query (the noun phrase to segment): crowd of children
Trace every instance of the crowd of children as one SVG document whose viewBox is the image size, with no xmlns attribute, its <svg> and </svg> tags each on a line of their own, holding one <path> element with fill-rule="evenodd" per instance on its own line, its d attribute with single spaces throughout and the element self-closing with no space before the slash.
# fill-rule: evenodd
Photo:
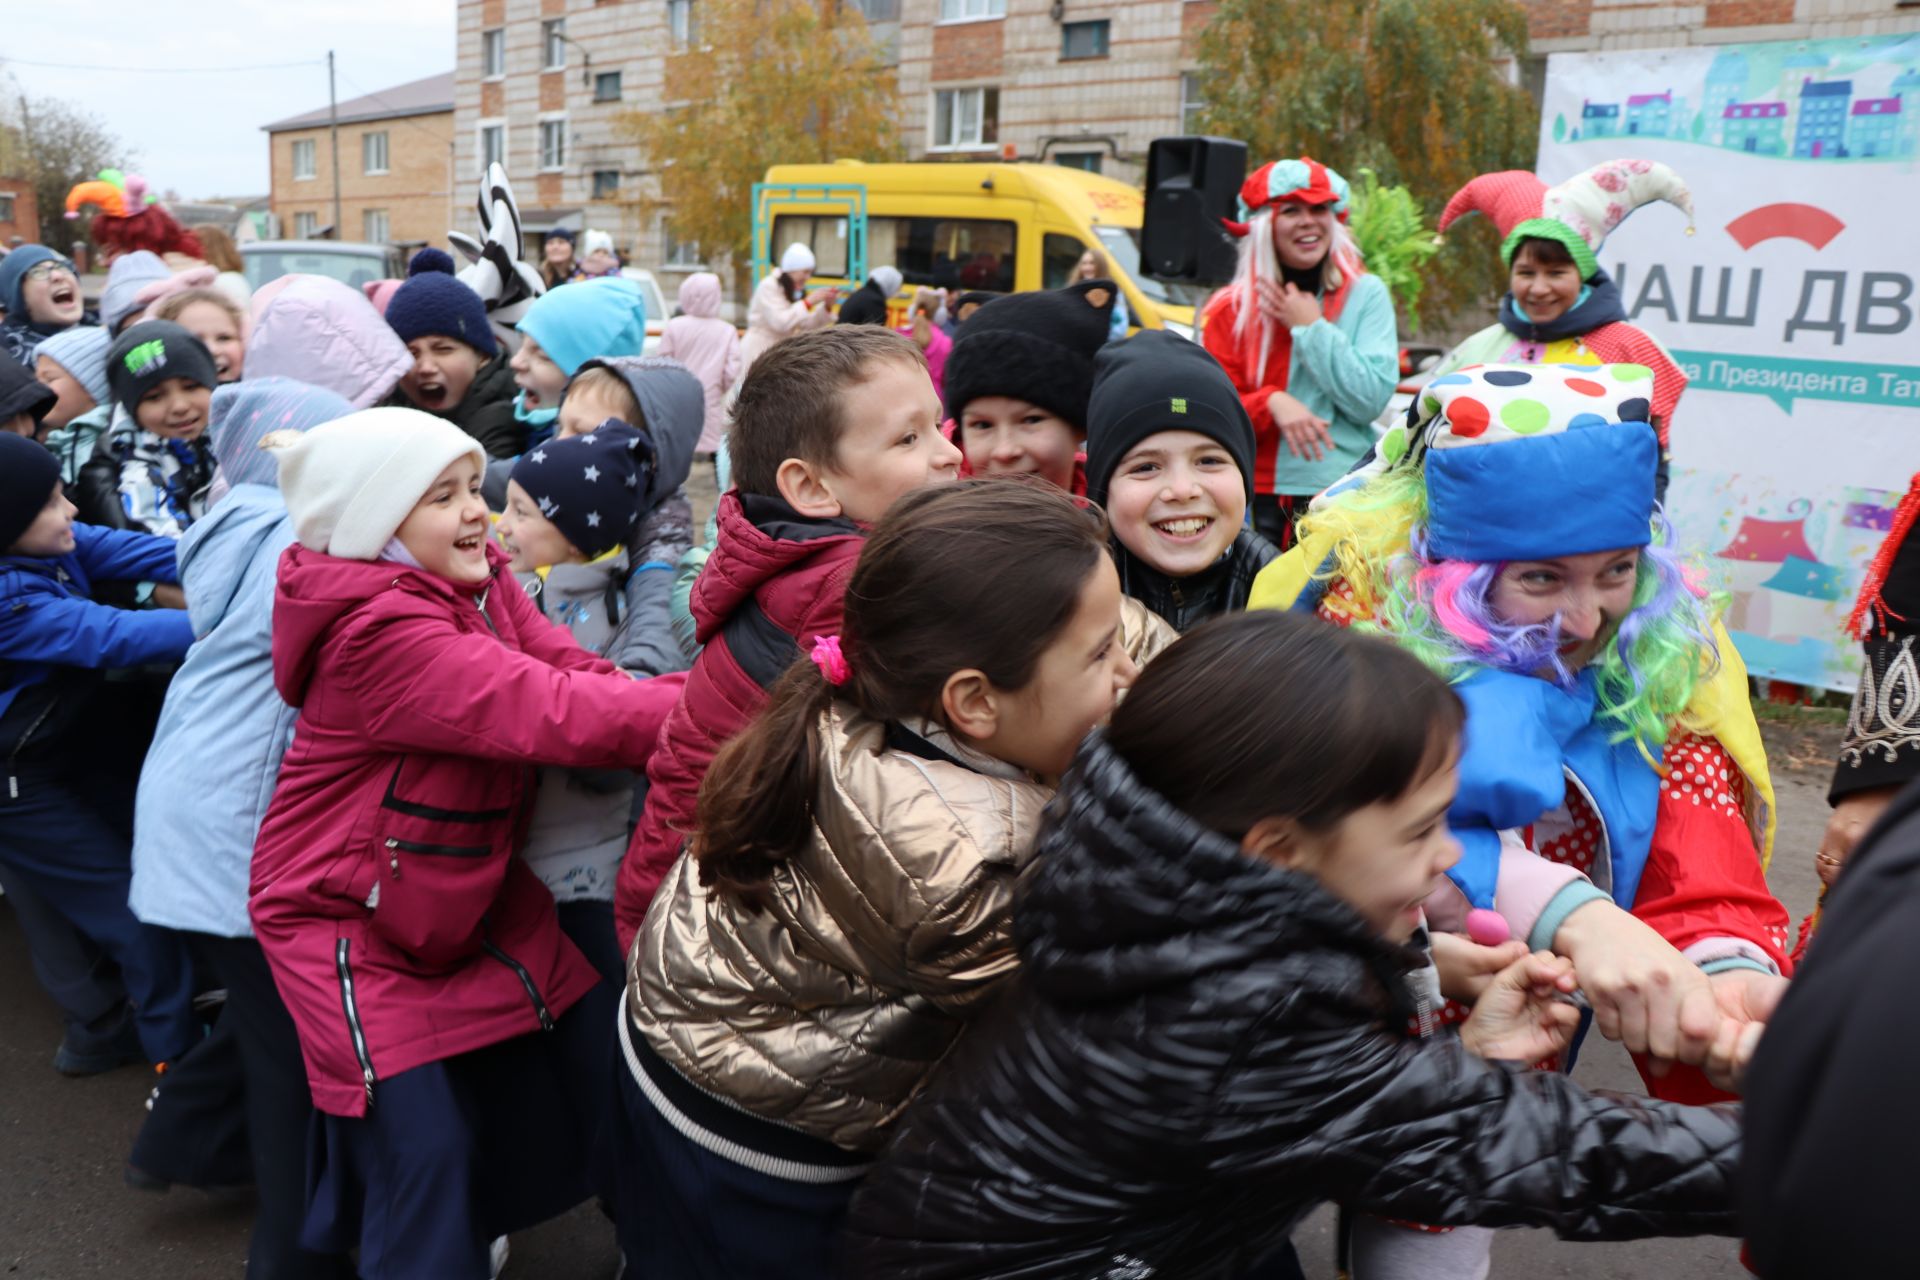
<svg viewBox="0 0 1920 1280">
<path fill-rule="evenodd" d="M 97 326 L 57 254 L 0 259 L 9 356 L 0 360 L 0 876 L 68 1030 L 55 1065 L 77 1075 L 140 1059 L 163 1068 L 125 1176 L 133 1187 L 255 1185 L 250 1277 L 498 1275 L 508 1235 L 598 1196 L 633 1276 L 1297 1276 L 1288 1231 L 1325 1199 L 1353 1210 L 1358 1277 L 1486 1276 L 1485 1236 L 1440 1229 L 1537 1224 L 1581 1240 L 1734 1231 L 1735 1087 L 1790 974 L 1784 913 L 1764 884 L 1772 796 L 1736 653 L 1666 541 L 1642 365 L 1472 367 L 1442 381 L 1350 477 L 1313 502 L 1274 504 L 1276 440 L 1295 441 L 1315 384 L 1384 291 L 1339 242 L 1338 278 L 1286 283 L 1292 338 L 1222 320 L 1261 376 L 1164 331 L 1126 336 L 1105 278 L 885 323 L 900 274 L 884 267 L 847 304 L 871 322 L 828 326 L 799 244 L 756 292 L 745 350 L 701 272 L 651 355 L 641 295 L 589 232 L 585 263 L 550 239 L 543 292 L 510 325 L 431 248 L 385 291 L 289 276 L 236 303 L 150 254 L 117 255 Z M 1260 188 L 1254 234 L 1312 241 L 1345 183 L 1307 161 Z M 1592 1096 L 1550 1065 L 1571 1057 L 1590 1007 L 1596 1029 L 1640 1055 L 1657 1102 Z M 710 457 L 722 490 L 702 545 L 686 486 Z"/>
</svg>

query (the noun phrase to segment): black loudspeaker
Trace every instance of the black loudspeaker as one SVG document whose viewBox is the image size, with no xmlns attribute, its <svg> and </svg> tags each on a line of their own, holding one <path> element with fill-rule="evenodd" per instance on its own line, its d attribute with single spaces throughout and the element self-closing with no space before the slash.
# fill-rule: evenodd
<svg viewBox="0 0 1920 1280">
<path fill-rule="evenodd" d="M 1237 240 L 1222 228 L 1222 219 L 1236 219 L 1238 194 L 1246 175 L 1247 149 L 1245 143 L 1217 137 L 1190 136 L 1157 138 L 1150 143 L 1142 247 L 1146 273 L 1164 279 L 1205 284 L 1224 284 L 1232 280 L 1237 260 Z"/>
</svg>

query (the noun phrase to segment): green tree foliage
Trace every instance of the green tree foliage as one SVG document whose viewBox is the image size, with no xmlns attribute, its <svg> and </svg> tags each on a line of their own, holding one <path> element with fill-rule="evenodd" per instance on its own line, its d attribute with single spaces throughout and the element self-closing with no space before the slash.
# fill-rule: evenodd
<svg viewBox="0 0 1920 1280">
<path fill-rule="evenodd" d="M 1386 185 L 1406 187 L 1432 217 L 1461 184 L 1482 172 L 1534 166 L 1539 116 L 1531 97 L 1510 79 L 1500 60 L 1527 55 L 1527 17 L 1516 0 L 1224 0 L 1198 42 L 1207 132 L 1248 142 L 1251 162 L 1307 154 L 1350 176 L 1371 168 Z M 1485 310 L 1489 297 L 1505 287 L 1494 233 L 1484 218 L 1461 224 L 1425 272 L 1428 315 Z"/>
<path fill-rule="evenodd" d="M 101 168 L 126 166 L 133 158 L 123 144 L 94 115 L 62 99 L 42 97 L 8 103 L 6 118 L 0 121 L 0 172 L 31 177 L 38 209 L 40 242 L 64 252 L 73 240 L 81 238 L 84 225 L 64 219 L 65 197 L 73 185 L 93 178 Z"/>
<path fill-rule="evenodd" d="M 642 197 L 642 206 L 668 209 L 675 236 L 731 258 L 742 297 L 750 274 L 752 188 L 772 165 L 898 159 L 896 78 L 859 11 L 834 0 L 701 0 L 697 10 L 699 27 L 688 48 L 667 57 L 665 98 L 689 104 L 655 113 L 630 112 L 619 125 L 647 157 L 657 180 L 657 194 Z"/>
<path fill-rule="evenodd" d="M 1361 168 L 1353 185 L 1348 226 L 1364 257 L 1368 271 L 1378 276 L 1391 292 L 1397 306 L 1403 332 L 1416 332 L 1420 324 L 1419 305 L 1426 281 L 1425 263 L 1436 253 L 1440 243 L 1418 202 L 1405 186 L 1383 187 L 1373 169 Z"/>
</svg>

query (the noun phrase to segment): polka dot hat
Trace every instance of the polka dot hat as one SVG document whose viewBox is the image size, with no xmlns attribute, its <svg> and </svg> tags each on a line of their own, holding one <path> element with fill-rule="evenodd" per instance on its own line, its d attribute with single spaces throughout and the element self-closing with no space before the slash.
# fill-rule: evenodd
<svg viewBox="0 0 1920 1280">
<path fill-rule="evenodd" d="M 1646 545 L 1651 540 L 1657 444 L 1650 421 L 1651 370 L 1640 365 L 1476 365 L 1433 380 L 1422 393 L 1417 424 L 1391 429 L 1378 448 L 1389 466 L 1414 449 L 1423 451 L 1428 487 L 1430 551 L 1443 558 L 1482 561 L 1535 560 Z"/>
</svg>

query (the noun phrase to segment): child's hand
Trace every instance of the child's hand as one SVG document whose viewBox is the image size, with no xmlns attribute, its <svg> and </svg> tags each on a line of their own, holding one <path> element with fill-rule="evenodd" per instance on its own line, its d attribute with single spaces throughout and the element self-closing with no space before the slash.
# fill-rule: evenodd
<svg viewBox="0 0 1920 1280">
<path fill-rule="evenodd" d="M 1486 1059 L 1533 1063 L 1556 1055 L 1568 1045 L 1580 1019 L 1577 1006 L 1559 997 L 1572 993 L 1576 983 L 1571 962 L 1547 952 L 1537 952 L 1519 959 L 1495 976 L 1488 984 L 1461 1030 L 1462 1042 L 1469 1052 Z"/>
<path fill-rule="evenodd" d="M 177 585 L 167 584 L 154 584 L 151 599 L 154 607 L 184 610 L 188 607 L 183 589 Z"/>
<path fill-rule="evenodd" d="M 1523 941 L 1513 940 L 1491 947 L 1478 945 L 1462 935 L 1436 931 L 1430 934 L 1432 958 L 1439 975 L 1441 991 L 1448 998 L 1470 1005 L 1479 999 L 1497 974 L 1529 954 Z"/>
</svg>

